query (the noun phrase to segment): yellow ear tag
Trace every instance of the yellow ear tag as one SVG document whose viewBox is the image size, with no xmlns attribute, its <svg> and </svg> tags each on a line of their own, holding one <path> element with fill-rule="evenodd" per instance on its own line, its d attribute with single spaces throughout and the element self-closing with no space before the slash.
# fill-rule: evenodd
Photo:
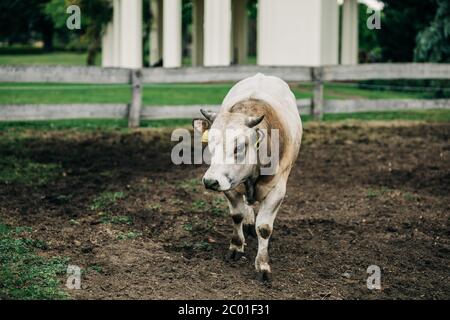
<svg viewBox="0 0 450 320">
<path fill-rule="evenodd" d="M 255 143 L 255 147 L 257 151 L 259 150 L 260 146 L 260 137 L 258 134 L 258 139 Z"/>
<path fill-rule="evenodd" d="M 208 143 L 208 134 L 209 130 L 205 130 L 203 134 L 202 133 L 202 137 L 201 139 L 202 143 Z"/>
</svg>

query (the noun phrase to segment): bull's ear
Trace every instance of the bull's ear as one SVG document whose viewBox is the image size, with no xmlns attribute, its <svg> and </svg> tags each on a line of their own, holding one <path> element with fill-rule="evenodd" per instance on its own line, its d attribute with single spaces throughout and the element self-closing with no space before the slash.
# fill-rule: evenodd
<svg viewBox="0 0 450 320">
<path fill-rule="evenodd" d="M 262 116 L 252 117 L 248 117 L 247 122 L 246 120 L 246 125 L 250 128 L 252 128 L 261 123 L 261 122 L 264 118 L 264 115 L 260 115 Z"/>
<path fill-rule="evenodd" d="M 210 125 L 210 124 L 207 120 L 198 118 L 197 119 L 193 119 L 192 124 L 193 127 L 195 131 L 200 132 L 198 133 L 202 134 L 207 130 L 209 129 Z"/>
<path fill-rule="evenodd" d="M 207 111 L 203 109 L 200 109 L 200 111 L 203 115 L 210 123 L 214 122 L 215 118 L 217 117 L 217 113 L 211 112 L 212 111 Z"/>
</svg>

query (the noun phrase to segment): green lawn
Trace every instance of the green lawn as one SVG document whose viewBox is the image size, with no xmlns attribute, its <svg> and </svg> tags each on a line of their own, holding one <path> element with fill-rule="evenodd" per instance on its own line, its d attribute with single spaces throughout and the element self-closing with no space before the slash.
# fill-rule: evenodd
<svg viewBox="0 0 450 320">
<path fill-rule="evenodd" d="M 30 228 L 21 228 L 9 226 L 0 222 L 0 299 L 28 299 L 37 300 L 46 299 L 67 299 L 68 295 L 62 290 L 62 280 L 67 268 L 68 263 L 68 259 L 58 257 L 46 258 L 38 254 L 37 251 L 47 248 L 47 243 L 38 240 L 34 240 L 30 238 L 32 231 Z"/>
<path fill-rule="evenodd" d="M 84 103 L 130 103 L 131 89 L 129 85 L 95 85 L 48 83 L 44 84 L 34 83 L 0 83 L 0 104 L 61 104 Z M 233 84 L 229 83 L 219 84 L 159 84 L 145 85 L 143 91 L 143 105 L 182 105 L 205 104 L 220 104 L 223 99 Z M 325 99 L 421 99 L 432 98 L 432 94 L 427 92 L 408 92 L 389 90 L 380 90 L 364 89 L 353 83 L 326 83 L 325 88 Z M 18 52 L 11 50 L 0 50 L 0 64 L 43 64 L 66 65 L 85 65 L 86 54 L 67 52 L 41 53 L 36 49 L 29 49 L 25 55 L 19 47 Z M 412 111 L 411 112 L 365 113 L 342 115 L 326 115 L 324 120 L 337 120 L 350 118 L 390 120 L 390 118 L 422 120 L 443 120 L 448 121 L 448 111 L 428 111 L 424 113 Z M 126 127 L 126 121 L 108 121 L 104 122 L 95 120 L 82 122 L 75 121 L 51 122 L 50 126 L 77 127 L 81 122 L 81 127 L 85 128 L 96 127 L 97 125 L 109 127 Z M 312 84 L 304 83 L 302 84 L 291 84 L 291 88 L 298 99 L 308 99 L 312 97 Z M 160 121 L 146 123 L 151 126 L 159 126 L 174 123 L 169 119 L 168 122 Z M 100 63 L 101 56 L 98 54 L 98 63 Z M 254 63 L 256 59 L 252 58 L 249 62 Z M 189 63 L 189 59 L 185 59 L 184 64 Z M 306 121 L 309 117 L 303 117 Z M 35 125 L 40 126 L 39 121 Z M 44 127 L 49 127 L 45 123 Z"/>
<path fill-rule="evenodd" d="M 12 53 L 4 54 L 0 54 L 0 65 L 28 65 L 32 64 L 55 65 L 74 65 L 79 66 L 86 65 L 86 53 L 70 52 L 63 52 L 41 53 L 36 50 L 31 50 L 30 53 L 24 54 L 16 54 Z M 99 54 L 96 58 L 96 65 L 101 65 L 101 55 Z"/>
<path fill-rule="evenodd" d="M 0 104 L 58 104 L 81 103 L 129 103 L 131 95 L 131 88 L 127 85 L 46 84 L 30 83 L 0 83 Z M 162 85 L 144 85 L 143 100 L 144 105 L 181 105 L 204 104 L 220 104 L 223 99 L 233 84 L 176 84 Z M 360 98 L 371 99 L 389 99 L 402 98 L 419 99 L 428 97 L 426 93 L 416 92 L 410 93 L 395 91 L 377 91 L 359 88 L 353 85 L 332 83 L 325 86 L 325 99 L 356 99 Z M 312 84 L 298 84 L 290 86 L 298 99 L 311 98 L 312 94 Z"/>
<path fill-rule="evenodd" d="M 76 131 L 107 130 L 116 130 L 127 131 L 128 122 L 124 119 L 118 120 L 96 119 L 83 119 L 79 120 L 76 119 L 72 120 L 40 121 L 22 121 L 0 122 L 0 132 L 3 132 L 14 135 L 14 132 L 20 132 L 28 129 L 48 131 L 55 130 L 65 130 L 70 129 Z M 409 111 L 373 112 L 350 113 L 340 114 L 325 114 L 323 120 L 327 122 L 350 120 L 362 120 L 366 121 L 375 120 L 383 121 L 404 120 L 446 122 L 450 122 L 450 110 L 413 110 Z M 141 122 L 141 128 L 147 128 L 176 127 L 190 126 L 192 119 L 169 119 L 165 120 L 145 120 Z M 306 123 L 312 120 L 310 116 L 306 115 L 301 117 L 303 122 Z"/>
</svg>

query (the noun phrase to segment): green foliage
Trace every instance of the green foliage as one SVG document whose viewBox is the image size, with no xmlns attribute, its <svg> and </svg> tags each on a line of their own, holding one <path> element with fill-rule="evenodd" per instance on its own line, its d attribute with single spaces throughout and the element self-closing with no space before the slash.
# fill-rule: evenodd
<svg viewBox="0 0 450 320">
<path fill-rule="evenodd" d="M 81 30 L 71 30 L 71 34 L 77 34 L 80 38 L 81 42 L 85 44 L 88 48 L 87 65 L 94 65 L 96 56 L 101 47 L 101 37 L 105 29 L 107 24 L 112 18 L 112 2 L 107 0 L 50 0 L 50 2 L 46 4 L 44 11 L 47 16 L 52 20 L 55 28 L 61 31 L 68 32 L 66 25 L 66 21 L 68 17 L 66 10 L 69 5 L 79 5 L 81 12 Z"/>
<path fill-rule="evenodd" d="M 68 297 L 66 293 L 61 289 L 61 282 L 59 277 L 63 275 L 66 271 L 68 260 L 60 257 L 46 258 L 40 256 L 35 253 L 35 248 L 43 245 L 42 241 L 33 240 L 26 238 L 21 235 L 25 230 L 18 228 L 15 229 L 0 223 L 0 298 L 7 299 L 64 299 Z"/>
<path fill-rule="evenodd" d="M 88 272 L 90 271 L 94 271 L 99 274 L 104 274 L 104 270 L 103 270 L 102 266 L 96 265 L 93 265 L 89 266 L 87 270 Z"/>
<path fill-rule="evenodd" d="M 133 220 L 131 217 L 127 216 L 119 215 L 121 216 L 114 216 L 110 218 L 110 223 L 114 224 L 123 225 L 131 225 L 133 224 Z"/>
<path fill-rule="evenodd" d="M 206 202 L 202 200 L 194 200 L 192 206 L 192 210 L 197 211 L 203 211 L 206 207 Z"/>
<path fill-rule="evenodd" d="M 437 0 L 438 6 L 434 19 L 431 24 L 419 33 L 417 37 L 417 45 L 415 49 L 415 60 L 419 62 L 450 62 L 450 2 L 447 0 Z"/>
<path fill-rule="evenodd" d="M 220 197 L 215 197 L 213 200 L 211 208 L 211 211 L 214 216 L 221 217 L 225 216 L 227 213 L 227 209 L 226 202 L 224 198 L 219 196 Z"/>
<path fill-rule="evenodd" d="M 105 192 L 94 198 L 93 202 L 91 206 L 91 210 L 100 210 L 105 209 L 116 203 L 118 200 L 124 197 L 124 193 L 122 192 Z"/>
<path fill-rule="evenodd" d="M 0 1 L 0 42 L 5 42 L 10 45 L 16 43 L 29 43 L 34 40 L 43 40 L 46 49 L 51 49 L 52 45 L 53 27 L 51 21 L 47 18 L 42 9 L 49 0 L 17 0 L 15 1 Z"/>
<path fill-rule="evenodd" d="M 371 30 L 372 29 L 367 28 L 367 19 L 369 15 L 367 11 L 369 7 L 360 2 L 359 7 L 358 35 L 360 63 L 376 62 L 381 60 L 381 48 L 379 43 L 378 34 L 383 31 L 375 29 Z"/>
<path fill-rule="evenodd" d="M 436 11 L 436 0 L 404 0 L 400 1 L 396 0 L 383 0 L 385 5 L 381 22 L 381 30 L 377 34 L 382 52 L 382 57 L 383 61 L 401 62 L 409 62 L 413 61 L 414 51 L 416 44 L 416 35 L 422 30 L 429 25 L 433 18 Z"/>
<path fill-rule="evenodd" d="M 120 232 L 117 237 L 118 240 L 131 240 L 136 239 L 142 237 L 142 233 L 141 232 L 129 231 L 127 232 Z"/>
<path fill-rule="evenodd" d="M 390 189 L 386 187 L 383 187 L 379 188 L 369 188 L 366 193 L 367 197 L 372 198 L 376 198 L 382 196 L 390 191 Z"/>
<path fill-rule="evenodd" d="M 188 223 L 190 222 L 186 223 L 183 225 L 183 229 L 186 231 L 190 232 L 193 230 L 193 226 L 192 223 Z"/>
<path fill-rule="evenodd" d="M 200 183 L 199 179 L 195 178 L 191 179 L 187 179 L 180 182 L 180 187 L 186 191 L 191 192 L 197 192 L 198 188 L 199 187 L 201 186 Z"/>
</svg>

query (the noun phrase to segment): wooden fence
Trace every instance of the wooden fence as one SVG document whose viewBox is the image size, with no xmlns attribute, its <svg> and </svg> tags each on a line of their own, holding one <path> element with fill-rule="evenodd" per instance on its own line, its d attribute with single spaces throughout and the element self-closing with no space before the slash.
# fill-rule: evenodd
<svg viewBox="0 0 450 320">
<path fill-rule="evenodd" d="M 347 66 L 301 67 L 281 67 L 247 66 L 180 68 L 171 69 L 155 68 L 136 70 L 115 68 L 46 66 L 0 66 L 0 82 L 94 84 L 124 84 L 132 86 L 132 95 L 129 104 L 78 104 L 38 105 L 0 105 L 0 121 L 21 120 L 42 120 L 92 118 L 129 118 L 129 127 L 138 127 L 141 119 L 191 118 L 199 115 L 199 108 L 219 109 L 217 105 L 161 106 L 142 106 L 142 88 L 144 84 L 169 83 L 204 83 L 235 82 L 259 72 L 280 77 L 288 82 L 313 82 L 313 98 L 297 100 L 300 114 L 311 114 L 320 121 L 324 113 L 336 113 L 389 110 L 450 108 L 450 99 L 416 100 L 399 99 L 391 100 L 324 100 L 324 83 L 330 81 L 350 81 L 380 79 L 450 79 L 450 64 L 422 64 L 408 63 L 404 64 L 367 64 Z"/>
</svg>

